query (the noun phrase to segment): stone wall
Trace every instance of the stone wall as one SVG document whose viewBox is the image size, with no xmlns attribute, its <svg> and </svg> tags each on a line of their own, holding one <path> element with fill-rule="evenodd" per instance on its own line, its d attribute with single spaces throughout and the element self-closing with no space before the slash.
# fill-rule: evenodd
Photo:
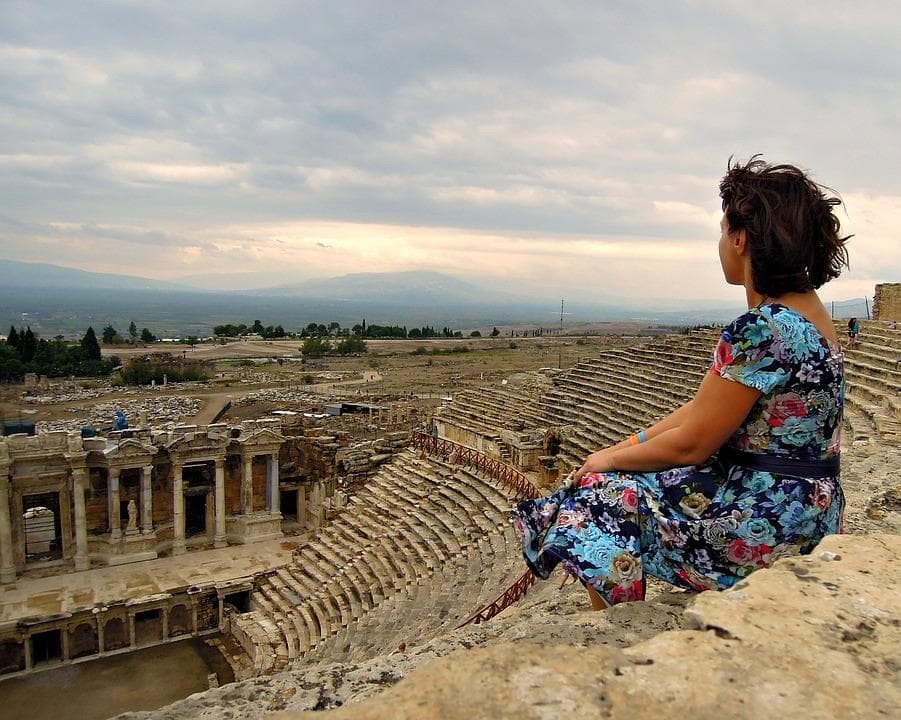
<svg viewBox="0 0 901 720">
<path fill-rule="evenodd" d="M 351 493 L 363 486 L 376 471 L 380 465 L 409 444 L 410 433 L 405 431 L 389 433 L 383 438 L 355 443 L 339 450 L 336 455 L 337 471 L 340 477 L 341 488 L 346 492 Z"/>
<path fill-rule="evenodd" d="M 876 285 L 873 307 L 873 319 L 888 322 L 892 321 L 901 322 L 901 283 L 884 283 Z"/>
</svg>

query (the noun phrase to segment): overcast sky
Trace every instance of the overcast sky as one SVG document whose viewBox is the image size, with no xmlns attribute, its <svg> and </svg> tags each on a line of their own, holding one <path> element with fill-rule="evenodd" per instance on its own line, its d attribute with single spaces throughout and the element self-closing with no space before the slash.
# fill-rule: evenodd
<svg viewBox="0 0 901 720">
<path fill-rule="evenodd" d="M 822 290 L 829 300 L 871 295 L 876 281 L 901 281 L 901 4 L 892 2 L 566 2 L 428 1 L 330 2 L 151 2 L 1 2 L 0 7 L 0 257 L 165 279 L 212 273 L 250 273 L 224 281 L 224 287 L 256 286 L 364 271 L 435 269 L 541 295 L 597 300 L 654 297 L 743 299 L 742 291 L 724 286 L 717 258 L 719 203 L 716 186 L 730 155 L 796 163 L 839 192 L 847 205 L 841 221 L 856 236 L 850 243 L 851 271 Z"/>
</svg>

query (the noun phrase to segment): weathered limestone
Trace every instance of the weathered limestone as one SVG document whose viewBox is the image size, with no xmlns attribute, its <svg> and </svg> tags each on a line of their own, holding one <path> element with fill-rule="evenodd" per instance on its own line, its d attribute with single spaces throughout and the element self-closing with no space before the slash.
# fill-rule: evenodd
<svg viewBox="0 0 901 720">
<path fill-rule="evenodd" d="M 695 717 L 703 719 L 780 717 L 880 719 L 893 716 L 901 701 L 896 651 L 901 639 L 901 601 L 895 569 L 901 557 L 901 537 L 888 535 L 830 537 L 810 556 L 779 561 L 774 568 L 757 572 L 738 588 L 722 593 L 669 593 L 648 602 L 619 605 L 604 613 L 592 613 L 578 588 L 536 590 L 545 599 L 527 600 L 487 624 L 463 628 L 423 644 L 412 634 L 403 647 L 363 663 L 324 664 L 224 686 L 154 711 L 122 715 L 122 720 L 178 720 L 324 717 L 320 711 L 334 708 L 324 718 L 628 718 Z"/>
<path fill-rule="evenodd" d="M 892 321 L 901 322 L 901 283 L 884 283 L 876 285 L 873 306 L 873 319 L 888 322 Z"/>
</svg>

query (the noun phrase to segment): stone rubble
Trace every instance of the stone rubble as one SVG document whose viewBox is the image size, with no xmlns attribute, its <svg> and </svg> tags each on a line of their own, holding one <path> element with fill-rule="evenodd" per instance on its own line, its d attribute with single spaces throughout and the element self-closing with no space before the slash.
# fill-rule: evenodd
<svg viewBox="0 0 901 720">
<path fill-rule="evenodd" d="M 200 403 L 196 398 L 181 396 L 161 396 L 156 398 L 126 399 L 95 404 L 88 408 L 75 406 L 67 411 L 79 416 L 70 420 L 40 421 L 36 423 L 36 433 L 41 434 L 56 431 L 79 431 L 82 427 L 105 428 L 114 425 L 116 412 L 122 410 L 131 426 L 138 426 L 141 418 L 146 413 L 147 423 L 157 426 L 167 423 L 180 421 L 193 416 L 199 411 Z"/>
</svg>

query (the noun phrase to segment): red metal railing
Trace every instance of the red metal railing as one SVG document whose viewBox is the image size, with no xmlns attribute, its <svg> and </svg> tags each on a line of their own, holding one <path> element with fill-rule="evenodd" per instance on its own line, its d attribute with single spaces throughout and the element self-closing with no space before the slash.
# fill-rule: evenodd
<svg viewBox="0 0 901 720">
<path fill-rule="evenodd" d="M 536 498 L 540 496 L 538 489 L 520 472 L 497 459 L 489 456 L 482 452 L 447 439 L 439 438 L 417 430 L 412 436 L 412 446 L 435 455 L 440 456 L 454 464 L 458 464 L 473 468 L 498 481 L 501 485 L 514 491 L 518 498 Z M 523 597 L 536 579 L 531 570 L 527 572 L 490 604 L 478 610 L 457 627 L 486 622 Z"/>
<path fill-rule="evenodd" d="M 525 595 L 529 587 L 537 581 L 531 570 L 527 570 L 525 574 L 521 577 L 493 602 L 476 612 L 456 627 L 460 628 L 472 624 L 478 624 L 488 621 Z"/>
<path fill-rule="evenodd" d="M 452 463 L 475 469 L 499 482 L 502 486 L 513 490 L 518 498 L 537 498 L 540 494 L 537 488 L 520 472 L 499 460 L 491 457 L 482 452 L 447 439 L 435 437 L 427 433 L 417 431 L 413 433 L 412 442 L 413 447 L 424 450 L 428 453 L 440 456 Z"/>
</svg>

